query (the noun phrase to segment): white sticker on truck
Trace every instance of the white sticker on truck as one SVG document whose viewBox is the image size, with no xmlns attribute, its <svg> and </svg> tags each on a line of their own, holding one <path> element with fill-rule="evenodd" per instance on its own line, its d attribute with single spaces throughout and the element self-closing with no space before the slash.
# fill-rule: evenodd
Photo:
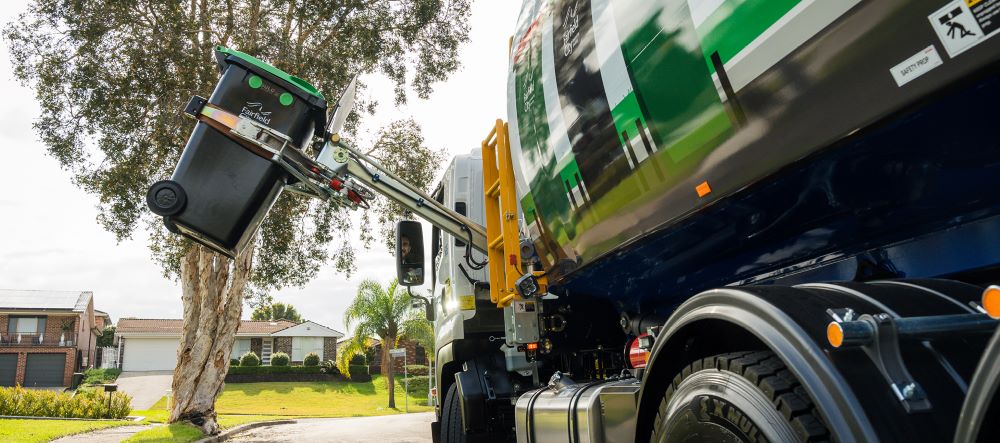
<svg viewBox="0 0 1000 443">
<path fill-rule="evenodd" d="M 933 44 L 895 66 L 890 69 L 891 73 L 897 84 L 900 87 L 921 76 L 944 63 Z"/>
<path fill-rule="evenodd" d="M 1000 30 L 1000 0 L 955 0 L 933 13 L 928 18 L 949 56 L 953 58 L 992 37 Z"/>
</svg>

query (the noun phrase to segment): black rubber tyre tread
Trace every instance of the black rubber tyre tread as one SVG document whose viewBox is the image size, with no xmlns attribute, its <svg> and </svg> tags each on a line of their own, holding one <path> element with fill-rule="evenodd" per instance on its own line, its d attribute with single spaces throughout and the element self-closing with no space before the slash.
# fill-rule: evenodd
<svg viewBox="0 0 1000 443">
<path fill-rule="evenodd" d="M 794 376 L 774 353 L 769 351 L 744 351 L 716 355 L 693 362 L 684 368 L 675 376 L 660 403 L 650 437 L 651 443 L 656 441 L 657 433 L 666 418 L 666 413 L 669 401 L 682 381 L 692 374 L 708 368 L 731 372 L 743 377 L 759 388 L 761 392 L 789 422 L 801 442 L 814 443 L 829 441 L 829 433 L 805 390 Z"/>
<path fill-rule="evenodd" d="M 456 384 L 452 384 L 445 397 L 441 418 L 441 425 L 440 429 L 441 433 L 440 443 L 467 443 L 467 437 L 464 432 Z"/>
</svg>

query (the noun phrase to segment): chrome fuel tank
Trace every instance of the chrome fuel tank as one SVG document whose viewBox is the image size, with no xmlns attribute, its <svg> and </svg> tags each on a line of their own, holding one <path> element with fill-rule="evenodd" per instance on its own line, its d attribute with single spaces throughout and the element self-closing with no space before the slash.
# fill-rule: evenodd
<svg viewBox="0 0 1000 443">
<path fill-rule="evenodd" d="M 636 418 L 636 402 L 640 386 L 636 378 L 608 382 L 576 383 L 557 373 L 546 387 L 525 393 L 519 397 L 515 407 L 517 443 L 543 442 L 547 443 L 564 442 L 594 443 L 607 442 L 631 442 L 634 438 Z"/>
</svg>

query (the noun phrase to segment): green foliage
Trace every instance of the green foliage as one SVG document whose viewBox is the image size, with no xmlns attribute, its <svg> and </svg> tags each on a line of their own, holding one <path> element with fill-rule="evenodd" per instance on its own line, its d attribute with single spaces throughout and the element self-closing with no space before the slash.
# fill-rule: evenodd
<svg viewBox="0 0 1000 443">
<path fill-rule="evenodd" d="M 429 374 L 429 367 L 425 365 L 406 365 L 405 369 L 408 375 L 413 376 L 425 376 Z"/>
<path fill-rule="evenodd" d="M 340 370 L 338 369 L 335 361 L 331 360 L 325 360 L 320 365 L 321 372 L 326 374 L 339 375 L 341 374 Z"/>
<path fill-rule="evenodd" d="M 122 371 L 116 368 L 89 368 L 83 372 L 84 376 L 83 384 L 99 384 L 110 383 L 116 380 Z"/>
<path fill-rule="evenodd" d="M 0 415 L 44 417 L 77 418 L 109 418 L 120 419 L 126 417 L 131 412 L 131 397 L 121 391 L 112 393 L 111 404 L 109 410 L 107 394 L 96 390 L 80 390 L 76 394 L 39 390 L 28 390 L 18 386 L 11 388 L 0 387 Z"/>
<path fill-rule="evenodd" d="M 187 2 L 136 1 L 120 2 L 67 2 L 63 0 L 32 0 L 27 10 L 3 29 L 15 76 L 34 89 L 42 113 L 34 126 L 41 141 L 79 187 L 97 197 L 100 213 L 97 221 L 120 240 L 130 238 L 138 227 L 149 229 L 152 254 L 170 276 L 178 275 L 180 260 L 190 243 L 167 232 L 145 207 L 145 194 L 150 184 L 171 175 L 193 124 L 180 111 L 192 95 L 210 95 L 219 76 L 212 52 L 217 44 L 243 51 L 314 84 L 332 100 L 356 74 L 383 73 L 394 83 L 397 104 L 405 102 L 408 89 L 427 99 L 435 84 L 459 69 L 459 45 L 468 40 L 469 0 L 439 0 L 315 2 L 203 0 L 190 8 Z M 337 270 L 349 273 L 354 269 L 354 252 L 348 240 L 356 236 L 349 213 L 336 203 L 312 200 L 285 192 L 269 213 L 257 236 L 251 278 L 252 293 L 263 297 L 271 289 L 308 283 L 328 260 Z M 409 152 L 407 157 L 382 156 L 395 163 L 417 160 L 406 168 L 424 180 L 413 183 L 427 190 L 438 164 L 423 160 L 434 152 L 406 143 L 424 152 Z M 364 83 L 355 109 L 372 115 L 378 105 L 367 96 Z M 362 116 L 355 112 L 348 122 L 348 133 L 356 131 Z M 362 223 L 362 238 L 371 243 L 370 227 Z"/>
<path fill-rule="evenodd" d="M 276 352 L 271 355 L 270 362 L 271 366 L 288 366 L 290 362 L 290 358 L 287 353 L 281 352 Z"/>
<path fill-rule="evenodd" d="M 238 375 L 251 374 L 282 374 L 286 373 L 307 374 L 317 374 L 322 373 L 320 366 L 289 366 L 253 366 L 249 367 L 245 366 L 230 368 L 228 374 Z"/>
<path fill-rule="evenodd" d="M 291 304 L 286 304 L 278 302 L 270 304 L 258 306 L 251 315 L 251 320 L 263 321 L 272 320 L 270 321 L 284 320 L 291 321 L 300 324 L 303 320 L 301 316 Z"/>
<path fill-rule="evenodd" d="M 371 380 L 371 377 L 368 371 L 368 366 L 362 365 L 350 365 L 348 375 L 351 381 L 360 382 L 366 382 Z"/>
<path fill-rule="evenodd" d="M 235 367 L 240 365 L 240 361 L 239 358 L 231 358 L 230 363 L 230 368 Z"/>
<path fill-rule="evenodd" d="M 367 365 L 368 360 L 363 352 L 352 356 L 349 360 L 349 365 Z"/>
<path fill-rule="evenodd" d="M 252 351 L 249 351 L 240 357 L 240 367 L 256 367 L 261 365 L 261 361 L 257 354 Z M 229 372 L 232 373 L 232 368 Z"/>
<path fill-rule="evenodd" d="M 98 338 L 96 344 L 99 347 L 108 347 L 114 345 L 114 336 L 116 329 L 115 325 L 111 325 L 104 328 L 101 334 Z"/>
<path fill-rule="evenodd" d="M 429 387 L 429 376 L 412 376 L 405 379 L 401 379 L 396 382 L 401 386 L 405 386 L 409 395 L 419 397 L 428 395 Z"/>
<path fill-rule="evenodd" d="M 319 357 L 315 352 L 310 352 L 304 357 L 303 362 L 303 366 L 318 366 L 320 361 Z"/>
</svg>

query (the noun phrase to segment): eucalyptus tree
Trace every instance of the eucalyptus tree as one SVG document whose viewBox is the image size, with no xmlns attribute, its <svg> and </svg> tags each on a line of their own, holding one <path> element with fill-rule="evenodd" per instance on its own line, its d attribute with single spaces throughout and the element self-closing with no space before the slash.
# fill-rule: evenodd
<svg viewBox="0 0 1000 443">
<path fill-rule="evenodd" d="M 166 275 L 181 280 L 184 326 L 173 386 L 175 400 L 169 421 L 188 420 L 210 434 L 218 433 L 214 403 L 222 387 L 245 296 L 308 282 L 326 264 L 348 274 L 353 268 L 354 251 L 350 245 L 351 219 L 345 208 L 284 193 L 272 209 L 253 244 L 233 261 L 166 232 L 144 207 L 144 195 L 149 185 L 170 175 L 194 123 L 182 117 L 182 107 L 192 95 L 209 95 L 218 77 L 212 55 L 217 44 L 241 50 L 311 82 L 330 95 L 337 95 L 355 74 L 382 73 L 393 81 L 396 104 L 404 103 L 409 90 L 426 99 L 434 85 L 459 68 L 458 46 L 468 39 L 469 0 L 260 0 L 118 1 L 34 0 L 23 14 L 3 29 L 16 75 L 34 90 L 42 112 L 33 126 L 40 139 L 77 186 L 99 197 L 98 223 L 122 241 L 141 229 L 149 231 L 151 253 Z M 421 153 L 432 155 L 426 147 L 388 144 L 375 150 L 393 171 L 436 168 L 431 162 L 405 163 Z M 354 109 L 371 115 L 377 103 L 363 95 Z M 358 128 L 358 113 L 348 123 L 348 131 Z M 360 229 L 369 244 L 372 238 L 364 224 Z"/>
</svg>

